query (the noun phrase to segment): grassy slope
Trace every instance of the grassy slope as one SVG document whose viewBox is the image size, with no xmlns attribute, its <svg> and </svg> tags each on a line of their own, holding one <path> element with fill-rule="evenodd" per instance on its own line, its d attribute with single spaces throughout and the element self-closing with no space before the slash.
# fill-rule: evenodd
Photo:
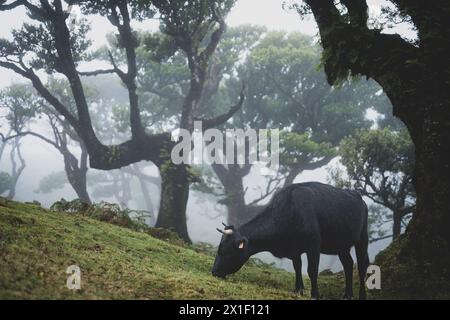
<svg viewBox="0 0 450 320">
<path fill-rule="evenodd" d="M 260 266 L 251 263 L 225 281 L 210 276 L 210 270 L 213 260 L 212 256 L 200 253 L 188 248 L 162 241 L 149 235 L 88 218 L 82 215 L 49 211 L 37 205 L 3 201 L 0 204 L 0 299 L 255 299 L 301 299 L 291 292 L 294 282 L 294 274 L 266 266 Z M 320 275 L 319 287 L 324 298 L 338 298 L 343 287 L 342 275 Z M 74 263 L 81 268 L 81 290 L 74 292 L 66 288 L 66 268 Z M 305 278 L 307 289 L 310 283 Z"/>
</svg>

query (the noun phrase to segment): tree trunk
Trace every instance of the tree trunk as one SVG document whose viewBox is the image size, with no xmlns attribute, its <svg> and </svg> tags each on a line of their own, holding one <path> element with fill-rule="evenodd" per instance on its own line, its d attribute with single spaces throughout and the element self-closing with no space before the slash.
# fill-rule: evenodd
<svg viewBox="0 0 450 320">
<path fill-rule="evenodd" d="M 189 183 L 187 170 L 185 165 L 175 165 L 169 160 L 164 163 L 160 169 L 161 179 L 161 195 L 159 212 L 156 224 L 155 226 L 170 229 L 177 233 L 184 241 L 191 243 L 187 230 L 186 215 L 186 210 L 189 192 Z"/>
<path fill-rule="evenodd" d="M 84 202 L 90 204 L 92 203 L 89 194 L 87 190 L 87 173 L 88 169 L 87 164 L 87 158 L 88 156 L 85 147 L 81 142 L 80 146 L 82 151 L 81 156 L 79 161 L 68 149 L 66 145 L 59 148 L 60 153 L 63 155 L 66 175 L 70 184 L 76 193 L 78 198 Z"/>
<path fill-rule="evenodd" d="M 401 119 L 407 124 L 416 147 L 415 177 L 414 182 L 417 195 L 416 210 L 405 232 L 385 250 L 378 255 L 375 262 L 381 266 L 385 280 L 385 288 L 393 297 L 420 298 L 436 298 L 450 290 L 450 172 L 449 168 L 450 164 L 450 129 L 449 122 L 445 123 L 444 119 L 450 119 L 450 107 L 444 108 L 437 104 L 431 108 L 425 108 L 421 117 L 415 117 L 416 125 L 419 121 L 422 126 L 414 126 L 410 124 L 413 119 Z"/>
<path fill-rule="evenodd" d="M 161 191 L 160 186 L 160 182 L 159 178 L 145 175 L 141 170 L 142 170 L 139 165 L 133 165 L 127 169 L 127 173 L 132 175 L 137 178 L 140 185 L 143 198 L 145 205 L 146 211 L 150 212 L 150 225 L 154 225 L 156 222 L 155 210 L 152 199 L 150 195 L 149 185 L 155 185 L 158 189 L 158 194 Z"/>
<path fill-rule="evenodd" d="M 243 178 L 249 173 L 251 166 L 248 165 L 242 168 L 238 165 L 234 164 L 234 165 L 229 164 L 227 167 L 220 165 L 213 165 L 212 167 L 224 188 L 225 198 L 219 202 L 227 207 L 227 224 L 238 227 L 248 221 L 253 217 L 248 215 L 249 210 L 245 202 L 245 194 L 243 182 Z"/>
<path fill-rule="evenodd" d="M 445 271 L 448 277 L 450 262 L 450 148 L 450 122 L 450 105 L 437 105 L 429 108 L 425 114 L 420 135 L 416 133 L 416 142 L 415 186 L 417 194 L 417 209 L 407 230 L 411 244 L 411 254 L 415 255 L 419 263 L 425 265 L 431 263 L 436 271 Z"/>
<path fill-rule="evenodd" d="M 86 182 L 81 181 L 77 182 L 71 182 L 69 181 L 72 187 L 76 193 L 78 198 L 84 202 L 90 204 L 91 202 L 91 200 L 88 192 L 86 186 Z"/>
<path fill-rule="evenodd" d="M 12 200 L 15 196 L 16 192 L 16 188 L 18 181 L 24 170 L 26 166 L 25 160 L 22 156 L 21 151 L 20 138 L 16 137 L 13 144 L 10 155 L 10 159 L 12 164 L 12 172 L 11 176 L 12 180 L 9 192 L 6 198 Z M 16 154 L 19 160 L 19 166 L 17 166 L 17 163 L 15 158 Z"/>
<path fill-rule="evenodd" d="M 227 211 L 228 215 L 227 221 L 228 225 L 232 225 L 238 227 L 244 224 L 249 221 L 256 216 L 259 211 L 262 208 L 258 206 L 250 206 L 245 203 L 245 194 L 242 183 L 242 179 L 233 184 L 228 184 L 224 187 L 227 198 L 224 201 L 227 207 Z"/>
<path fill-rule="evenodd" d="M 238 227 L 248 221 L 247 210 L 244 199 L 243 194 L 235 190 L 229 190 L 225 189 L 227 196 L 226 203 L 228 216 L 227 219 L 227 224 L 233 226 Z"/>
<path fill-rule="evenodd" d="M 87 189 L 86 172 L 81 170 L 74 170 L 68 169 L 66 166 L 66 173 L 69 183 L 75 192 L 78 198 L 79 199 L 86 203 L 90 204 L 92 203 L 88 192 Z"/>
<path fill-rule="evenodd" d="M 149 190 L 145 180 L 143 179 L 142 175 L 139 171 L 136 175 L 136 176 L 139 182 L 146 209 L 147 211 L 151 213 L 151 218 L 152 216 L 150 223 L 153 224 L 154 220 L 154 209 Z"/>
<path fill-rule="evenodd" d="M 393 230 L 392 228 L 393 233 L 393 240 L 397 239 L 400 235 L 401 233 L 401 229 L 402 217 L 401 213 L 393 211 Z"/>
</svg>

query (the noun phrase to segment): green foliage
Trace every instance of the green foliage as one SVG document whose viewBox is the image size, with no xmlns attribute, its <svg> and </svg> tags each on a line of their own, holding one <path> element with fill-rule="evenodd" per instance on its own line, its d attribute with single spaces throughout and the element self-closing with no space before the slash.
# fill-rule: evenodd
<svg viewBox="0 0 450 320">
<path fill-rule="evenodd" d="M 153 5 L 157 8 L 161 18 L 161 24 L 160 28 L 163 33 L 174 37 L 180 47 L 184 50 L 189 48 L 184 46 L 187 39 L 192 37 L 195 43 L 200 44 L 209 33 L 212 26 L 220 19 L 224 18 L 228 13 L 234 4 L 236 0 L 221 0 L 217 1 L 199 0 L 190 0 L 186 1 L 180 0 L 174 0 L 170 1 L 153 1 Z"/>
<path fill-rule="evenodd" d="M 143 122 L 153 132 L 161 131 L 168 126 L 173 129 L 178 124 L 180 116 L 179 109 L 189 89 L 191 75 L 189 70 L 188 63 L 185 55 L 167 34 L 157 32 L 155 33 L 144 33 L 139 36 L 143 39 L 143 45 L 137 49 L 139 72 L 137 81 L 140 97 Z M 263 27 L 249 26 L 241 26 L 234 28 L 229 28 L 222 38 L 210 62 L 208 79 L 203 95 L 203 102 L 198 107 L 197 116 L 209 118 L 227 111 L 230 106 L 235 104 L 238 93 L 228 97 L 221 79 L 235 76 L 237 66 L 241 61 L 243 55 L 257 42 L 264 31 Z M 124 124 L 127 120 L 126 112 L 117 110 L 118 117 Z"/>
<path fill-rule="evenodd" d="M 160 63 L 172 57 L 179 49 L 175 42 L 173 38 L 167 35 L 160 32 L 154 33 L 146 33 L 142 34 L 143 40 L 142 40 L 145 51 L 151 61 L 152 59 L 155 62 Z"/>
<path fill-rule="evenodd" d="M 56 30 L 43 22 L 31 24 L 25 22 L 20 30 L 12 30 L 14 41 L 8 43 L 6 40 L 2 40 L 3 44 L 6 45 L 7 50 L 1 53 L 5 56 L 18 56 L 23 57 L 25 53 L 29 53 L 31 57 L 28 62 L 31 67 L 37 70 L 44 70 L 48 75 L 56 72 L 64 72 L 64 68 L 62 63 L 58 56 L 54 39 L 56 35 L 61 30 Z M 78 19 L 71 17 L 73 23 L 70 24 L 70 45 L 72 50 L 72 54 L 75 64 L 86 58 L 86 52 L 92 42 L 86 37 L 90 27 L 86 19 Z"/>
<path fill-rule="evenodd" d="M 117 1 L 105 0 L 84 0 L 79 2 L 80 8 L 84 14 L 99 14 L 110 18 L 111 11 L 110 13 L 112 3 L 113 4 L 117 4 L 121 3 Z M 138 20 L 141 20 L 154 17 L 155 13 L 155 9 L 152 5 L 153 1 L 135 0 L 127 0 L 126 2 L 130 10 L 130 16 Z"/>
<path fill-rule="evenodd" d="M 355 189 L 372 200 L 375 204 L 369 207 L 370 235 L 372 239 L 384 236 L 386 230 L 381 227 L 393 219 L 395 214 L 400 221 L 407 215 L 414 211 L 415 194 L 412 182 L 414 159 L 414 148 L 411 140 L 406 130 L 396 132 L 386 128 L 375 130 L 361 130 L 343 140 L 338 148 L 345 171 L 338 167 L 330 170 L 330 180 L 335 186 Z"/>
<path fill-rule="evenodd" d="M 294 167 L 310 167 L 320 159 L 331 159 L 334 154 L 334 148 L 342 138 L 361 128 L 368 128 L 371 124 L 365 117 L 366 110 L 379 102 L 375 93 L 380 89 L 375 83 L 345 82 L 338 88 L 330 87 L 320 66 L 320 52 L 317 46 L 314 47 L 312 38 L 297 32 L 288 33 L 281 31 L 264 32 L 260 29 L 254 36 L 259 38 L 245 56 L 245 60 L 235 68 L 237 73 L 224 82 L 224 90 L 231 97 L 236 95 L 240 86 L 239 78 L 247 84 L 246 100 L 242 110 L 234 115 L 231 126 L 238 127 L 261 129 L 276 127 L 282 129 L 281 142 L 281 173 L 288 173 Z M 220 92 L 210 100 L 215 106 L 223 99 Z"/>
<path fill-rule="evenodd" d="M 70 84 L 68 80 L 64 78 L 59 78 L 55 76 L 50 76 L 47 81 L 46 85 L 49 91 L 63 103 L 72 115 L 77 116 L 77 111 L 76 102 L 71 89 Z M 88 104 L 98 103 L 99 100 L 104 99 L 104 97 L 100 95 L 96 84 L 83 83 L 83 87 L 85 96 Z M 38 101 L 46 107 L 41 110 L 43 114 L 53 114 L 57 115 L 56 111 L 41 97 L 35 94 L 34 99 Z M 68 125 L 66 125 L 66 130 L 70 130 Z M 59 121 L 64 123 L 64 120 Z M 72 131 L 74 129 L 70 129 Z"/>
<path fill-rule="evenodd" d="M 189 89 L 189 83 L 190 75 L 186 60 L 181 52 L 175 52 L 169 59 L 163 60 L 159 56 L 160 61 L 155 61 L 154 54 L 163 55 L 163 53 L 155 53 L 139 47 L 138 54 L 140 72 L 137 81 L 139 94 L 141 98 L 141 105 L 143 121 L 146 126 L 154 132 L 162 131 L 165 124 L 169 124 L 173 127 L 178 123 L 180 116 L 180 107 L 182 106 L 183 100 Z M 146 37 L 158 36 L 156 34 L 146 34 Z"/>
<path fill-rule="evenodd" d="M 41 109 L 40 101 L 36 101 L 34 90 L 29 85 L 23 84 L 13 84 L 5 88 L 0 91 L 0 108 L 5 109 L 6 113 L 5 118 L 7 121 L 10 129 L 17 133 L 21 132 L 29 123 L 37 117 Z"/>
<path fill-rule="evenodd" d="M 330 168 L 328 172 L 328 179 L 330 183 L 339 188 L 348 189 L 352 188 L 352 182 L 346 175 L 346 171 L 341 169 L 343 168 L 335 167 L 334 168 Z"/>
<path fill-rule="evenodd" d="M 178 234 L 170 230 L 162 228 L 148 228 L 144 229 L 145 232 L 146 233 L 155 238 L 178 246 L 185 247 L 189 247 L 189 245 L 184 241 L 180 238 Z"/>
<path fill-rule="evenodd" d="M 148 230 L 149 228 L 145 222 L 145 219 L 149 217 L 149 213 L 143 210 L 121 209 L 119 205 L 105 202 L 103 201 L 99 203 L 90 205 L 79 199 L 68 201 L 62 199 L 51 205 L 50 209 L 54 211 L 58 211 L 70 213 L 79 213 L 92 218 L 102 221 L 128 228 L 133 230 L 142 231 Z"/>
<path fill-rule="evenodd" d="M 221 195 L 223 194 L 223 187 L 217 180 L 211 167 L 203 165 L 204 166 L 194 166 L 190 168 L 193 170 L 198 178 L 196 183 L 191 184 L 192 191 L 193 190 L 208 194 Z"/>
<path fill-rule="evenodd" d="M 312 12 L 308 5 L 302 1 L 300 2 L 296 0 L 285 0 L 282 2 L 282 6 L 284 10 L 293 10 L 297 11 L 301 18 L 303 18 L 308 15 L 312 13 Z"/>
<path fill-rule="evenodd" d="M 391 234 L 390 230 L 386 228 L 386 223 L 393 220 L 393 215 L 391 211 L 385 207 L 377 204 L 370 204 L 368 207 L 369 214 L 368 215 L 368 224 L 369 228 L 368 232 L 369 236 L 369 241 L 373 241 L 390 236 Z"/>
<path fill-rule="evenodd" d="M 67 175 L 65 171 L 61 171 L 57 172 L 53 172 L 46 176 L 40 180 L 38 188 L 34 191 L 37 193 L 41 193 L 46 194 L 53 192 L 53 191 L 62 189 L 68 182 L 67 177 Z"/>
<path fill-rule="evenodd" d="M 324 157 L 331 157 L 335 155 L 335 149 L 328 143 L 317 143 L 313 141 L 308 133 L 301 134 L 289 132 L 282 132 L 280 136 L 280 145 L 281 149 L 280 156 L 280 162 L 282 165 L 287 167 L 294 166 L 306 165 L 315 160 L 313 159 Z"/>
<path fill-rule="evenodd" d="M 237 69 L 237 67 L 243 64 L 242 58 L 249 54 L 249 53 L 261 39 L 264 34 L 266 34 L 267 30 L 264 26 L 252 25 L 247 24 L 234 27 L 229 27 L 221 40 L 216 51 L 213 64 L 222 66 L 223 73 L 231 77 Z"/>
<path fill-rule="evenodd" d="M 239 115 L 235 117 L 239 124 L 252 122 L 252 127 L 265 128 L 269 126 L 284 128 L 289 126 L 294 120 L 300 120 L 298 116 L 299 110 L 303 105 L 302 95 L 311 88 L 312 83 L 316 84 L 320 83 L 320 75 L 316 70 L 318 54 L 311 45 L 311 39 L 299 33 L 268 32 L 251 51 L 246 60 L 238 69 L 238 78 L 247 83 L 247 99 L 242 114 L 242 119 Z M 322 84 L 327 85 L 323 80 Z"/>
<path fill-rule="evenodd" d="M 366 110 L 377 103 L 377 97 L 373 94 L 380 89 L 374 83 L 352 82 L 346 82 L 338 88 L 330 87 L 326 80 L 323 70 L 320 66 L 320 52 L 317 46 L 313 45 L 312 38 L 297 32 L 280 32 L 268 32 L 251 51 L 246 60 L 238 69 L 238 77 L 248 84 L 246 103 L 242 112 L 234 116 L 235 123 L 246 126 L 251 123 L 252 127 L 263 128 L 269 127 L 288 128 L 292 131 L 301 134 L 310 132 L 311 139 L 318 143 L 329 142 L 335 145 L 344 137 L 352 132 L 357 128 L 367 128 L 370 124 L 365 118 Z M 235 93 L 238 83 L 231 79 L 228 84 Z"/>
<path fill-rule="evenodd" d="M 342 157 L 342 164 L 346 167 L 350 178 L 356 181 L 358 189 L 364 189 L 364 181 L 366 177 L 373 177 L 375 181 L 383 178 L 387 179 L 386 185 L 393 189 L 397 188 L 402 181 L 403 176 L 411 177 L 413 168 L 414 158 L 414 148 L 411 140 L 406 130 L 399 132 L 393 132 L 388 129 L 376 130 L 360 131 L 354 135 L 343 140 L 340 146 L 340 153 Z"/>
<path fill-rule="evenodd" d="M 56 211 L 68 212 L 72 213 L 77 212 L 82 212 L 86 211 L 89 207 L 89 204 L 88 204 L 84 202 L 80 199 L 76 199 L 72 201 L 66 201 L 66 200 L 62 198 L 62 199 L 52 204 L 50 207 L 51 210 Z"/>
</svg>

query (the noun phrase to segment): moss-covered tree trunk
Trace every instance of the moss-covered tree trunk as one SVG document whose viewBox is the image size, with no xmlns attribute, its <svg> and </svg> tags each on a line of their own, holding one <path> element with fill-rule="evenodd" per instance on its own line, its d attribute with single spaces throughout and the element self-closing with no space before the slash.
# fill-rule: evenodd
<svg viewBox="0 0 450 320">
<path fill-rule="evenodd" d="M 87 162 L 88 156 L 87 151 L 82 142 L 80 142 L 81 151 L 81 155 L 79 160 L 71 153 L 67 147 L 67 144 L 62 144 L 57 148 L 63 156 L 64 160 L 64 166 L 67 178 L 70 184 L 76 193 L 78 198 L 84 202 L 90 204 L 91 200 L 89 194 L 87 190 L 87 173 L 88 169 Z"/>
<path fill-rule="evenodd" d="M 69 178 L 69 182 L 72 187 L 77 195 L 77 197 L 81 200 L 86 203 L 91 203 L 91 200 L 89 194 L 87 190 L 86 180 L 86 176 L 77 175 L 77 177 L 73 176 Z"/>
<path fill-rule="evenodd" d="M 175 165 L 170 161 L 166 161 L 160 170 L 161 180 L 161 193 L 160 206 L 157 220 L 155 226 L 170 229 L 177 233 L 183 240 L 189 243 L 191 242 L 187 229 L 186 214 L 186 210 L 189 192 L 189 182 L 187 169 L 185 165 Z"/>
<path fill-rule="evenodd" d="M 10 159 L 12 164 L 11 181 L 8 194 L 6 198 L 11 200 L 15 197 L 16 193 L 16 187 L 19 180 L 26 166 L 25 160 L 22 156 L 21 152 L 20 137 L 15 137 L 12 148 L 10 154 Z M 16 154 L 19 161 L 17 164 L 16 158 Z"/>
<path fill-rule="evenodd" d="M 442 297 L 443 293 L 450 292 L 450 152 L 450 123 L 442 119 L 450 119 L 450 103 L 446 108 L 441 99 L 436 105 L 430 104 L 420 116 L 401 119 L 407 124 L 416 147 L 415 177 L 414 182 L 417 195 L 416 211 L 404 234 L 400 236 L 384 251 L 377 256 L 375 263 L 380 265 L 385 279 L 384 297 L 401 298 L 425 298 Z"/>
<path fill-rule="evenodd" d="M 416 147 L 415 184 L 417 195 L 417 210 L 408 229 L 408 234 L 411 244 L 409 254 L 416 256 L 419 262 L 425 266 L 431 263 L 434 270 L 444 272 L 449 276 L 450 260 L 450 121 L 450 102 L 440 101 L 426 109 L 422 119 L 422 125 L 419 132 L 413 133 Z"/>
<path fill-rule="evenodd" d="M 401 232 L 402 221 L 402 217 L 401 213 L 394 211 L 393 214 L 393 226 L 392 228 L 393 240 L 397 239 L 400 236 Z"/>
<path fill-rule="evenodd" d="M 243 182 L 244 177 L 248 174 L 251 168 L 251 165 L 247 165 L 243 166 L 230 164 L 226 166 L 215 164 L 212 167 L 224 188 L 225 198 L 219 202 L 227 207 L 227 224 L 237 227 L 247 222 L 253 218 L 260 208 L 256 206 L 247 205 L 245 199 L 245 192 Z"/>
</svg>

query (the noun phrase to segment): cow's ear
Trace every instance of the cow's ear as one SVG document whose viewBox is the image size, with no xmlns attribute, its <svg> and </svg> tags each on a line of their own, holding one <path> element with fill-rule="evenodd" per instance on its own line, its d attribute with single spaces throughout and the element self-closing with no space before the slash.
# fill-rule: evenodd
<svg viewBox="0 0 450 320">
<path fill-rule="evenodd" d="M 245 249 L 246 249 L 248 241 L 247 238 L 243 237 L 239 242 L 238 247 L 240 250 Z"/>
</svg>

